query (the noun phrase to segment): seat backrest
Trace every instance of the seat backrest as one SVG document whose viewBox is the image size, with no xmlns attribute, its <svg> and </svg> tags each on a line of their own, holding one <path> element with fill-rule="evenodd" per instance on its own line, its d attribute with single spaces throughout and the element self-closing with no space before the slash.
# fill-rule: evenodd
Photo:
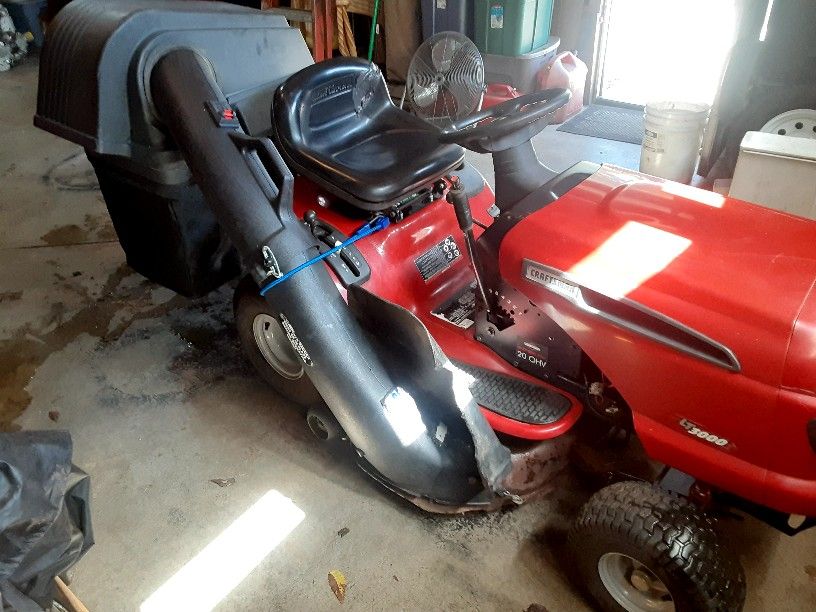
<svg viewBox="0 0 816 612">
<path fill-rule="evenodd" d="M 320 150 L 326 147 L 341 148 L 364 122 L 348 120 L 361 116 L 369 119 L 392 105 L 382 74 L 377 66 L 359 58 L 337 58 L 315 64 L 300 71 L 285 81 L 276 91 L 272 111 L 272 119 L 279 139 L 285 148 Z"/>
</svg>

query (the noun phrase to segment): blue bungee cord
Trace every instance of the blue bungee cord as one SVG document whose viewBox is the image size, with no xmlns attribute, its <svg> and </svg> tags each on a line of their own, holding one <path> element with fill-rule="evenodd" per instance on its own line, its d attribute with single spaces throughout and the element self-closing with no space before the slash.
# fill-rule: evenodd
<svg viewBox="0 0 816 612">
<path fill-rule="evenodd" d="M 349 238 L 327 251 L 299 265 L 263 287 L 260 291 L 260 296 L 265 296 L 268 291 L 287 280 L 299 272 L 308 267 L 331 256 L 335 253 L 365 237 L 384 229 L 391 223 L 387 216 L 380 215 L 375 217 L 371 220 L 358 228 Z"/>
</svg>

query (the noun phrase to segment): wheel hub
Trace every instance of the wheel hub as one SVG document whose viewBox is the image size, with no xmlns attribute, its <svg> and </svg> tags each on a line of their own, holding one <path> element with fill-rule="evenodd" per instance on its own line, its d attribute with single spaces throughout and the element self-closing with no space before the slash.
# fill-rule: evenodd
<svg viewBox="0 0 816 612">
<path fill-rule="evenodd" d="M 638 591 L 646 593 L 651 589 L 650 582 L 648 577 L 645 573 L 640 570 L 634 570 L 631 575 L 630 580 L 631 583 Z"/>
<path fill-rule="evenodd" d="M 647 612 L 651 611 L 672 612 L 676 609 L 668 589 L 660 579 L 645 565 L 625 554 L 609 552 L 603 555 L 598 562 L 598 572 L 604 586 L 617 603 L 629 612 Z"/>
<path fill-rule="evenodd" d="M 281 376 L 290 380 L 296 380 L 303 376 L 303 364 L 293 349 L 278 320 L 270 315 L 263 313 L 256 315 L 253 321 L 253 333 L 256 344 L 261 354 L 269 365 Z"/>
</svg>

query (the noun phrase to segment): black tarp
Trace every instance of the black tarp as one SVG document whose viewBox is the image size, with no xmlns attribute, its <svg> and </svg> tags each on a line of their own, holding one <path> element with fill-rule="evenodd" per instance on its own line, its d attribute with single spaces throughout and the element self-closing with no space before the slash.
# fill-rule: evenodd
<svg viewBox="0 0 816 612">
<path fill-rule="evenodd" d="M 93 543 L 89 503 L 89 476 L 72 465 L 72 442 L 68 432 L 59 431 L 0 433 L 0 609 L 25 612 L 50 607 L 54 594 L 54 578 L 74 565 Z"/>
</svg>

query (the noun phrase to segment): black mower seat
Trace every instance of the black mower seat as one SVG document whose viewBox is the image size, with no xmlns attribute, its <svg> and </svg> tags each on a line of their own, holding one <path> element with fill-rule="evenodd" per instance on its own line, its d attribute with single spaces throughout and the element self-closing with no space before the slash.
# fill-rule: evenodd
<svg viewBox="0 0 816 612">
<path fill-rule="evenodd" d="M 438 131 L 425 121 L 398 108 L 392 103 L 381 73 L 376 66 L 358 58 L 337 58 L 312 65 L 292 75 L 277 90 L 274 98 L 272 120 L 281 152 L 294 169 L 350 203 L 369 211 L 384 210 L 459 166 L 463 160 L 463 149 L 456 145 L 441 145 L 437 139 Z"/>
</svg>

